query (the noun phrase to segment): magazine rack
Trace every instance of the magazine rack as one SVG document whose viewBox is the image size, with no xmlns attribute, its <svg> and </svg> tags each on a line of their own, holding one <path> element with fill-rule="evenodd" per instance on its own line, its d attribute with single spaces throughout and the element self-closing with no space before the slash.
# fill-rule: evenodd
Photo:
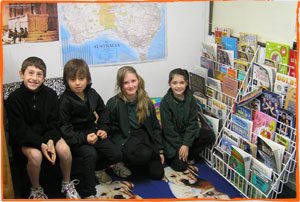
<svg viewBox="0 0 300 202">
<path fill-rule="evenodd" d="M 212 169 L 219 173 L 225 179 L 240 191 L 242 195 L 246 198 L 262 198 L 273 199 L 277 198 L 277 195 L 281 193 L 283 189 L 283 185 L 288 182 L 289 175 L 295 171 L 296 163 L 296 136 L 297 132 L 296 129 L 289 126 L 284 123 L 278 121 L 281 125 L 280 130 L 280 134 L 284 125 L 290 132 L 290 137 L 288 137 L 290 142 L 289 149 L 284 152 L 284 156 L 280 173 L 273 171 L 272 174 L 272 182 L 267 192 L 264 192 L 258 188 L 252 183 L 232 168 L 229 164 L 230 155 L 220 147 L 220 145 L 224 132 L 225 128 L 231 130 L 232 126 L 231 118 L 233 113 L 233 105 L 229 109 L 227 117 L 219 133 L 215 143 L 210 152 L 210 158 L 205 160 L 210 161 L 210 165 Z M 244 83 L 246 79 L 249 79 L 248 85 L 245 88 L 245 93 L 251 92 L 251 86 L 252 81 L 251 74 L 251 70 L 253 66 L 253 61 L 256 59 L 257 53 L 256 51 L 255 55 L 250 64 L 250 68 L 248 69 Z M 241 100 L 242 96 L 241 90 L 239 90 L 237 97 L 233 100 L 237 102 Z M 250 168 L 250 176 L 252 172 Z M 237 184 L 233 182 L 240 182 Z M 205 153 L 209 153 L 206 150 Z"/>
</svg>

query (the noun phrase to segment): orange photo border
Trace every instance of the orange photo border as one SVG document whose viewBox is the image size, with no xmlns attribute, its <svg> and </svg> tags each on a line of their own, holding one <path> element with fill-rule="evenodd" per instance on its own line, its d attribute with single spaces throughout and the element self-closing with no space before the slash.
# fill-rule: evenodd
<svg viewBox="0 0 300 202">
<path fill-rule="evenodd" d="M 2 13 L 3 4 L 12 3 L 132 3 L 155 2 L 182 2 L 205 1 L 203 0 L 143 0 L 132 0 L 134 1 L 128 0 L 106 0 L 108 1 L 102 0 L 103 1 L 97 0 L 92 1 L 88 0 L 87 1 L 81 0 L 76 1 L 64 0 L 49 0 L 43 1 L 25 0 L 21 1 L 15 0 L 3 0 L 1 3 L 1 9 L 0 13 Z M 247 201 L 251 200 L 260 201 L 300 201 L 299 194 L 299 172 L 298 161 L 296 161 L 297 165 L 295 170 L 296 174 L 296 198 L 286 199 L 252 199 L 238 198 L 230 199 L 230 201 L 242 201 L 240 200 Z M 3 84 L 3 48 L 1 44 L 0 51 L 0 77 L 1 99 L 1 150 L 3 147 L 3 133 L 4 129 L 3 122 L 3 98 L 2 94 Z M 227 201 L 229 200 L 215 199 L 214 200 L 208 199 L 193 199 L 188 199 L 129 199 L 122 199 L 122 201 Z M 3 151 L 1 151 L 1 201 L 28 201 L 28 199 L 4 199 L 3 193 L 4 189 L 3 178 Z M 298 52 L 297 59 L 298 67 L 295 69 L 298 69 L 299 65 L 299 32 L 299 13 L 300 1 L 297 4 L 297 20 L 296 18 L 297 30 L 296 34 L 297 36 L 297 54 Z M 296 71 L 297 86 L 296 101 L 296 126 L 297 132 L 299 127 L 298 112 L 298 105 L 299 97 L 298 99 L 299 85 L 299 73 L 300 72 Z M 81 199 L 48 199 L 46 200 L 31 200 L 34 201 L 88 201 Z M 92 199 L 92 201 L 118 201 L 113 199 Z M 2 14 L 1 17 L 0 24 L 1 34 L 2 32 Z M 296 148 L 298 149 L 298 143 L 298 138 L 296 138 Z M 296 160 L 298 160 L 298 156 L 299 151 L 296 151 Z M 230 0 L 223 0 L 228 1 Z M 1 38 L 2 40 L 2 34 Z"/>
</svg>

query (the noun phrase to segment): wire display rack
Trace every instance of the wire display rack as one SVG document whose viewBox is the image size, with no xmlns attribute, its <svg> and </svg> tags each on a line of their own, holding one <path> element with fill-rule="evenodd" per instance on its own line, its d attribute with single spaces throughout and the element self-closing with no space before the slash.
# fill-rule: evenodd
<svg viewBox="0 0 300 202">
<path fill-rule="evenodd" d="M 297 162 L 296 157 L 296 150 L 297 152 L 296 144 L 297 132 L 296 128 L 290 126 L 283 122 L 277 121 L 278 125 L 280 122 L 279 133 L 284 134 L 289 140 L 289 148 L 284 151 L 284 155 L 281 170 L 279 173 L 272 171 L 272 181 L 270 187 L 267 192 L 264 192 L 243 176 L 232 168 L 229 164 L 230 155 L 222 148 L 220 146 L 221 141 L 224 134 L 225 128 L 231 130 L 232 126 L 232 122 L 231 120 L 233 112 L 234 103 L 235 103 L 242 99 L 243 94 L 250 92 L 252 89 L 252 79 L 251 74 L 253 63 L 256 59 L 258 53 L 256 52 L 251 62 L 244 81 L 242 82 L 242 87 L 235 98 L 222 93 L 222 92 L 215 89 L 211 89 L 217 92 L 221 95 L 220 98 L 223 103 L 227 106 L 226 113 L 226 120 L 222 123 L 221 128 L 217 136 L 215 144 L 209 148 L 207 148 L 200 154 L 205 160 L 208 165 L 218 173 L 227 181 L 238 190 L 245 198 L 262 199 L 276 199 L 278 195 L 282 193 L 283 187 L 288 181 L 290 176 L 295 170 Z M 206 109 L 209 113 L 212 110 L 210 106 L 207 106 Z M 252 169 L 250 169 L 250 176 L 252 173 Z M 289 130 L 289 135 L 285 132 Z M 206 86 L 207 90 L 211 87 Z M 289 66 L 290 69 L 294 67 Z M 239 183 L 235 183 L 237 180 Z M 283 104 L 284 106 L 284 99 Z"/>
</svg>

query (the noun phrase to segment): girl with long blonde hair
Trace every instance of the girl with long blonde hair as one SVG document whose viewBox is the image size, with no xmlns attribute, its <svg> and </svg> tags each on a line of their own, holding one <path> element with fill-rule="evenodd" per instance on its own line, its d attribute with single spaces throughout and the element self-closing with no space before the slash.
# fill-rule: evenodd
<svg viewBox="0 0 300 202">
<path fill-rule="evenodd" d="M 164 170 L 163 166 L 164 160 L 162 138 L 160 125 L 156 116 L 155 109 L 151 100 L 146 93 L 143 79 L 132 66 L 123 66 L 118 70 L 117 77 L 117 82 L 116 86 L 119 93 L 108 100 L 107 104 L 111 125 L 111 133 L 112 141 L 122 150 L 123 156 L 123 163 L 117 163 L 113 169 L 116 174 L 122 177 L 126 177 L 132 173 L 127 167 L 134 166 L 144 166 L 150 178 L 159 180 L 163 178 L 164 174 Z"/>
</svg>

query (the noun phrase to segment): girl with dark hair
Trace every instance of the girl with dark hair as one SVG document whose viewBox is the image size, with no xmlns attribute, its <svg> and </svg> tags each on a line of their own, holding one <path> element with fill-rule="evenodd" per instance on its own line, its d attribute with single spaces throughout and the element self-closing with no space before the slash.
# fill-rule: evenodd
<svg viewBox="0 0 300 202">
<path fill-rule="evenodd" d="M 196 100 L 193 96 L 192 92 L 188 89 L 188 75 L 187 71 L 180 68 L 172 70 L 169 74 L 169 80 L 168 82 L 170 87 L 167 93 L 163 98 L 160 104 L 160 109 L 164 141 L 164 154 L 166 158 L 166 163 L 170 165 L 175 171 L 184 171 L 187 169 L 188 163 L 190 163 L 199 156 L 200 151 L 206 147 L 214 143 L 215 139 L 214 133 L 210 130 L 199 127 L 198 118 L 198 108 Z"/>
</svg>

